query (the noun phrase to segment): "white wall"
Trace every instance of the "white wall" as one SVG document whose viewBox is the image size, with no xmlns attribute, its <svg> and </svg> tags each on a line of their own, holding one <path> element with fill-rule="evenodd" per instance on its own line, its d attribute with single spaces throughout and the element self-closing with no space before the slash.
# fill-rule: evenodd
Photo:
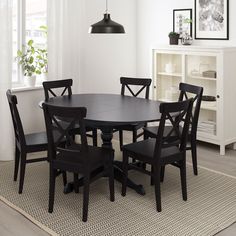
<svg viewBox="0 0 236 236">
<path fill-rule="evenodd" d="M 80 68 L 81 72 L 81 82 L 79 86 L 80 92 L 87 93 L 120 93 L 120 85 L 119 80 L 120 76 L 136 76 L 136 0 L 109 0 L 109 11 L 113 20 L 124 25 L 126 34 L 88 34 L 88 30 L 90 25 L 102 20 L 105 9 L 105 0 L 84 0 L 84 20 L 82 32 L 83 38 L 81 60 Z"/>
<path fill-rule="evenodd" d="M 194 14 L 194 0 L 137 0 L 137 26 L 137 75 L 142 75 L 151 76 L 151 63 L 150 59 L 151 55 L 150 52 L 151 48 L 161 44 L 168 44 L 169 40 L 168 37 L 168 33 L 173 30 L 173 9 L 193 8 L 193 16 Z M 236 8 L 236 0 L 229 0 L 230 11 L 229 13 L 230 19 L 229 23 L 230 23 L 229 31 L 230 35 L 230 40 L 223 40 L 225 41 L 217 40 L 194 40 L 194 45 L 217 45 L 236 46 L 236 28 L 234 24 L 236 21 L 236 14 L 233 12 Z"/>
<path fill-rule="evenodd" d="M 39 102 L 43 100 L 44 96 L 43 90 L 41 88 L 40 90 L 36 90 L 20 92 L 17 92 L 13 93 L 17 96 L 18 102 L 18 108 L 22 122 L 25 133 L 40 132 L 44 130 L 45 130 L 45 126 L 43 114 L 43 110 L 39 107 Z"/>
</svg>

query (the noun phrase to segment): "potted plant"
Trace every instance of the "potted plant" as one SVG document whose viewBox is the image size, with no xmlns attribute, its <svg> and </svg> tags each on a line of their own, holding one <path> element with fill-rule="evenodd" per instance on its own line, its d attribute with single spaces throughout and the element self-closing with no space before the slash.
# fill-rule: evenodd
<svg viewBox="0 0 236 236">
<path fill-rule="evenodd" d="M 22 47 L 24 48 L 23 49 L 17 51 L 17 59 L 22 68 L 22 71 L 25 77 L 25 82 L 27 86 L 35 86 L 36 78 L 37 75 L 41 75 L 41 74 L 45 77 L 46 77 L 48 70 L 48 64 L 47 49 L 36 47 L 34 46 L 34 42 L 31 38 L 27 43 L 27 45 Z M 45 32 L 45 36 L 47 33 L 47 27 L 45 26 L 41 26 L 40 29 Z"/>
<path fill-rule="evenodd" d="M 178 45 L 179 39 L 179 34 L 175 32 L 170 32 L 168 36 L 169 36 L 170 41 L 170 45 Z"/>
<path fill-rule="evenodd" d="M 192 27 L 192 19 L 186 18 L 184 21 L 184 22 L 186 26 L 182 34 L 181 41 L 182 45 L 191 45 L 193 41 L 193 40 L 190 34 L 189 35 L 189 30 L 191 33 L 191 28 L 189 27 Z"/>
</svg>

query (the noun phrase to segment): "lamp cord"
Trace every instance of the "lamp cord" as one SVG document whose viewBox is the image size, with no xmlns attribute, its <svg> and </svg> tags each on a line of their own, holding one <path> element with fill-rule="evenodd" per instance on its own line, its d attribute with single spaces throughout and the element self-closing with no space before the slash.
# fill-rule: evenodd
<svg viewBox="0 0 236 236">
<path fill-rule="evenodd" d="M 106 15 L 108 12 L 108 0 L 106 0 Z"/>
</svg>

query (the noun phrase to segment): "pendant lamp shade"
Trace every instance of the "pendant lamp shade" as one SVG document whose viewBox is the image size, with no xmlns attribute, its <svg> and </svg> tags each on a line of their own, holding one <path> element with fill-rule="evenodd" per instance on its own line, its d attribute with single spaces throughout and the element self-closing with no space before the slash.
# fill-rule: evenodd
<svg viewBox="0 0 236 236">
<path fill-rule="evenodd" d="M 124 27 L 122 25 L 115 22 L 111 20 L 110 14 L 106 13 L 104 16 L 103 20 L 100 21 L 90 26 L 89 33 L 93 33 L 91 34 L 98 33 L 117 33 L 125 33 Z"/>
<path fill-rule="evenodd" d="M 108 14 L 108 0 L 106 0 L 106 12 L 104 15 L 104 19 L 92 25 L 91 26 L 89 29 L 89 33 L 96 34 L 96 33 L 106 34 L 110 34 L 119 33 L 117 34 L 125 33 L 124 27 L 122 25 L 115 22 L 111 20 L 110 14 Z"/>
</svg>

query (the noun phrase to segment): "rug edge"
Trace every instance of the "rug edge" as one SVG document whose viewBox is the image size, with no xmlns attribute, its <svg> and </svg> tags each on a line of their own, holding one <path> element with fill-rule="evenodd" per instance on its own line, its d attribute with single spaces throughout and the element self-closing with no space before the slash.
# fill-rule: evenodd
<svg viewBox="0 0 236 236">
<path fill-rule="evenodd" d="M 236 179 L 236 176 L 230 175 L 223 172 L 214 170 L 200 165 L 197 166 L 201 169 L 203 169 L 209 171 L 213 173 L 214 173 L 228 177 L 234 179 Z M 191 166 L 193 165 L 189 162 L 186 163 Z"/>
<path fill-rule="evenodd" d="M 12 209 L 14 210 L 25 217 L 25 218 L 29 220 L 35 225 L 47 233 L 52 236 L 60 236 L 60 235 L 56 233 L 56 232 L 44 225 L 38 221 L 33 217 L 29 214 L 27 213 L 23 210 L 12 203 L 2 196 L 0 194 L 0 201 L 1 201 L 11 208 Z"/>
</svg>

